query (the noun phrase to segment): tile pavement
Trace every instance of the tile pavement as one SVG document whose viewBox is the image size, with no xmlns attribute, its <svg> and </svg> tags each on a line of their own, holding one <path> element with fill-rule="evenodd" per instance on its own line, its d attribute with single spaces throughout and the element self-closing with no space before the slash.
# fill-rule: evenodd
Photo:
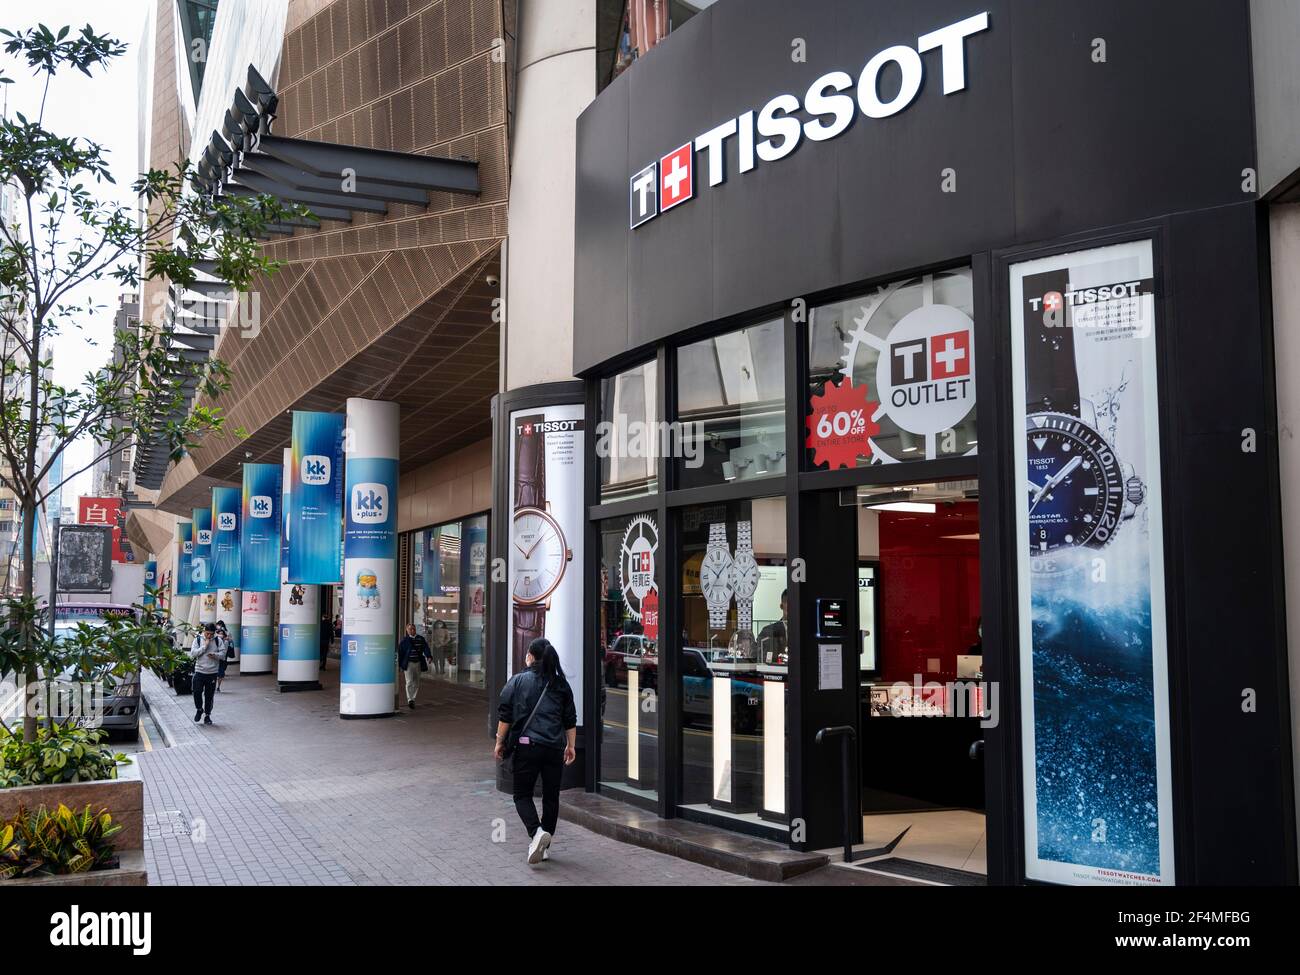
<svg viewBox="0 0 1300 975">
<path fill-rule="evenodd" d="M 525 837 L 509 797 L 496 791 L 483 692 L 426 680 L 417 709 L 384 719 L 344 721 L 337 716 L 337 661 L 331 661 L 323 691 L 279 694 L 273 677 L 240 677 L 234 668 L 216 699 L 211 727 L 193 725 L 189 695 L 181 697 L 148 674 L 144 695 L 170 746 L 139 755 L 146 805 L 146 855 L 151 884 L 450 884 L 473 885 L 516 884 L 748 884 L 754 881 L 599 836 L 561 819 L 550 862 L 534 869 L 524 862 Z"/>
</svg>

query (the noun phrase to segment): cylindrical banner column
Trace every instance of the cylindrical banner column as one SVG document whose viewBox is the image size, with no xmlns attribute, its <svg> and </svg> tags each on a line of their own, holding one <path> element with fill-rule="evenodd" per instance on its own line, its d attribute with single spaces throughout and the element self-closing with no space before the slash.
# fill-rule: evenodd
<svg viewBox="0 0 1300 975">
<path fill-rule="evenodd" d="M 268 674 L 272 672 L 272 611 L 273 593 L 258 591 L 243 591 L 240 624 L 241 633 L 239 638 L 240 670 L 241 675 Z"/>
<path fill-rule="evenodd" d="M 235 652 L 235 660 L 239 661 L 241 629 L 241 592 L 237 589 L 222 588 L 216 592 L 217 602 L 216 617 L 217 621 L 224 622 L 233 648 Z"/>
<path fill-rule="evenodd" d="M 284 448 L 283 455 L 282 498 L 281 587 L 278 608 L 279 612 L 277 677 L 281 690 L 309 688 L 319 689 L 319 586 L 287 582 L 289 493 L 291 489 L 292 453 L 291 448 Z"/>
<path fill-rule="evenodd" d="M 350 398 L 347 402 L 347 425 L 344 440 L 346 459 L 346 494 L 344 529 L 343 640 L 341 654 L 340 714 L 346 718 L 393 714 L 395 697 L 396 558 L 397 554 L 396 514 L 392 506 L 397 496 L 400 409 L 396 403 Z"/>
</svg>

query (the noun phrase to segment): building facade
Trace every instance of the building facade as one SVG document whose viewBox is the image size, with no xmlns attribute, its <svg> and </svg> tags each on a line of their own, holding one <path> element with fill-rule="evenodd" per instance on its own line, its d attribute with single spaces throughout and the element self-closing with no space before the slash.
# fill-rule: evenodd
<svg viewBox="0 0 1300 975">
<path fill-rule="evenodd" d="M 579 700 L 579 759 L 566 782 L 653 811 L 815 850 L 849 840 L 997 883 L 1223 884 L 1296 882 L 1293 619 L 1295 518 L 1281 477 L 1295 465 L 1286 365 L 1294 356 L 1294 71 L 1287 52 L 1300 27 L 1287 3 L 900 3 L 620 0 L 302 0 L 252 6 L 221 0 L 191 125 L 160 94 L 179 74 L 154 53 L 154 145 L 199 155 L 251 63 L 279 97 L 272 133 L 322 144 L 476 161 L 480 186 L 290 230 L 263 245 L 281 269 L 258 286 L 259 310 L 216 340 L 234 384 L 219 400 L 230 426 L 137 491 L 155 507 L 133 512 L 129 529 L 167 578 L 175 526 L 251 463 L 279 463 L 295 411 L 343 412 L 349 397 L 397 402 L 400 410 L 396 624 L 422 628 L 436 649 L 436 677 L 485 689 L 485 714 L 537 635 L 555 643 Z"/>
</svg>

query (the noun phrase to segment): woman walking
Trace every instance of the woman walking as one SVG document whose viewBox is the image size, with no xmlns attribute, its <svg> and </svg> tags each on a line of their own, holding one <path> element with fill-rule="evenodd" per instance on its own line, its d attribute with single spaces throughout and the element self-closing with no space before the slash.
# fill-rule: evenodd
<svg viewBox="0 0 1300 975">
<path fill-rule="evenodd" d="M 511 754 L 513 758 L 513 795 L 517 811 L 530 837 L 526 862 L 534 865 L 549 858 L 549 850 L 558 820 L 560 789 L 563 767 L 575 761 L 576 711 L 572 691 L 562 670 L 557 651 L 544 637 L 530 642 L 525 661 L 528 668 L 510 679 L 501 692 L 494 754 L 498 761 Z M 539 775 L 542 781 L 542 813 L 540 823 L 532 794 Z"/>
</svg>

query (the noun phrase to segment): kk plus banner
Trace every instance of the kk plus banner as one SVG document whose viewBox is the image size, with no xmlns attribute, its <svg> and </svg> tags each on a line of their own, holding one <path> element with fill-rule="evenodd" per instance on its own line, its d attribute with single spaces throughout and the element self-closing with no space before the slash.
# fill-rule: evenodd
<svg viewBox="0 0 1300 975">
<path fill-rule="evenodd" d="M 241 549 L 239 588 L 244 591 L 273 592 L 280 588 L 281 523 L 281 464 L 245 464 L 243 468 Z"/>
<path fill-rule="evenodd" d="M 1169 885 L 1174 882 L 1169 713 L 1160 470 L 1155 293 L 1151 242 L 1139 241 L 1023 262 L 1010 268 L 1014 424 L 1026 432 L 1015 440 L 1019 609 L 1026 874 L 1029 879 L 1072 884 Z"/>
<path fill-rule="evenodd" d="M 177 547 L 174 576 L 176 580 L 176 595 L 189 596 L 196 592 L 192 580 L 194 547 L 193 538 L 193 523 L 181 522 L 177 524 Z"/>
<path fill-rule="evenodd" d="M 220 589 L 237 589 L 240 583 L 240 521 L 241 489 L 230 487 L 217 487 L 212 489 L 212 582 L 214 587 Z"/>
<path fill-rule="evenodd" d="M 307 584 L 338 584 L 342 577 L 342 538 L 343 442 L 344 416 L 340 414 L 294 411 L 292 425 L 292 483 L 290 487 L 288 582 Z"/>
<path fill-rule="evenodd" d="M 156 608 L 157 604 L 156 590 L 159 588 L 157 568 L 157 562 L 153 560 L 147 560 L 144 567 L 144 590 L 141 604 L 144 609 L 149 610 Z"/>
<path fill-rule="evenodd" d="M 512 605 L 512 651 L 508 662 L 511 674 L 522 671 L 528 644 L 535 638 L 545 636 L 558 651 L 578 707 L 578 724 L 582 724 L 583 570 L 582 566 L 584 407 L 579 403 L 513 412 L 510 416 L 510 495 L 509 577 Z"/>
<path fill-rule="evenodd" d="M 397 515 L 395 508 L 398 484 L 399 406 L 394 403 L 352 398 L 347 401 L 348 455 L 346 475 L 347 499 L 344 544 L 343 628 L 341 655 L 340 713 L 356 715 L 390 713 L 393 707 L 395 672 L 395 640 L 397 597 Z"/>
<path fill-rule="evenodd" d="M 212 550 L 212 509 L 208 507 L 192 510 L 192 517 L 194 540 L 191 577 L 192 585 L 191 593 L 215 593 L 215 587 L 212 582 L 211 564 Z"/>
</svg>

